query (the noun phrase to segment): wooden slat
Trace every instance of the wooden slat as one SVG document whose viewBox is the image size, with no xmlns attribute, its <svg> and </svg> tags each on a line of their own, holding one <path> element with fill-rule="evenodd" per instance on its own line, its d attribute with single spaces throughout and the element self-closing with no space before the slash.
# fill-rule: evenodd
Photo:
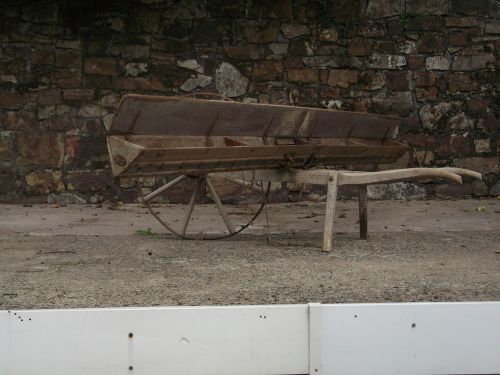
<svg viewBox="0 0 500 375">
<path fill-rule="evenodd" d="M 217 159 L 223 161 L 229 159 L 273 158 L 277 159 L 281 159 L 287 156 L 295 158 L 308 158 L 313 155 L 318 158 L 324 157 L 347 156 L 374 156 L 402 155 L 406 151 L 406 147 L 384 146 L 371 146 L 349 145 L 344 146 L 306 145 L 274 145 L 270 146 L 244 146 L 222 147 L 191 147 L 171 149 L 163 148 L 153 148 L 143 149 L 135 161 L 136 163 L 155 162 L 160 162 L 167 163 L 173 161 L 180 161 L 203 160 Z"/>
<path fill-rule="evenodd" d="M 110 130 L 110 134 L 161 135 L 196 136 L 275 136 L 279 137 L 308 136 L 319 138 L 336 138 L 355 137 L 371 139 L 393 138 L 394 130 L 400 123 L 400 119 L 390 116 L 299 107 L 206 100 L 174 97 L 158 97 L 135 95 L 125 95 L 121 101 Z"/>
<path fill-rule="evenodd" d="M 166 135 L 117 135 L 113 137 L 147 148 L 166 148 L 189 147 L 209 147 L 209 142 L 206 136 L 181 136 L 183 137 Z"/>
<path fill-rule="evenodd" d="M 158 176 L 181 173 L 186 174 L 193 174 L 236 171 L 256 169 L 265 169 L 276 168 L 279 163 L 279 159 L 255 159 L 218 161 L 204 160 L 198 160 L 187 163 L 180 163 L 176 162 L 166 163 L 144 163 L 132 166 L 121 175 L 125 177 L 142 176 Z M 385 164 L 395 162 L 396 158 L 392 157 L 348 157 L 344 156 L 340 157 L 329 158 L 321 161 L 320 165 L 349 165 L 379 163 Z M 298 162 L 289 164 L 289 168 L 302 168 L 305 159 L 299 159 Z"/>
</svg>

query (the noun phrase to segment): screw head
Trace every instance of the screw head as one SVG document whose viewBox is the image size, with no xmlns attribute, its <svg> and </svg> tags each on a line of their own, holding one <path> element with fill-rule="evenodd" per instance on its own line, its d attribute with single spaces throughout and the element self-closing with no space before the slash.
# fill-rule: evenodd
<svg viewBox="0 0 500 375">
<path fill-rule="evenodd" d="M 133 333 L 131 331 L 128 335 L 129 338 L 132 338 L 133 337 Z"/>
<path fill-rule="evenodd" d="M 114 158 L 115 163 L 120 166 L 125 166 L 127 162 L 126 158 L 123 156 L 119 154 L 117 154 Z"/>
</svg>

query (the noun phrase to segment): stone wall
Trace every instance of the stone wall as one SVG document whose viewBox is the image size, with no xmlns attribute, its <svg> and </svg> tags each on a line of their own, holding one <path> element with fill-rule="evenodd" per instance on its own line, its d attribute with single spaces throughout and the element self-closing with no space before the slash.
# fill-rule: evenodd
<svg viewBox="0 0 500 375">
<path fill-rule="evenodd" d="M 2 0 L 0 9 L 0 195 L 5 202 L 20 197 L 67 193 L 93 202 L 112 197 L 133 201 L 134 193 L 116 187 L 111 177 L 105 143 L 106 131 L 121 95 L 130 92 L 160 95 L 176 95 L 197 92 L 214 92 L 242 101 L 321 107 L 405 116 L 405 124 L 399 131 L 399 139 L 410 145 L 411 152 L 397 166 L 460 166 L 484 173 L 485 181 L 458 185 L 426 183 L 418 188 L 420 196 L 483 196 L 500 194 L 497 140 L 500 120 L 500 2 L 492 0 L 320 0 L 164 1 L 160 0 L 42 1 Z M 365 166 L 372 171 L 378 166 Z"/>
</svg>

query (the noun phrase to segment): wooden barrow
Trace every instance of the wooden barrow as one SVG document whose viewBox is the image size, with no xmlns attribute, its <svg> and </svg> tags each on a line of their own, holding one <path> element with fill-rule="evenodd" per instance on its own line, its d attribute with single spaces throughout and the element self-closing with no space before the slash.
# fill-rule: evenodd
<svg viewBox="0 0 500 375">
<path fill-rule="evenodd" d="M 401 119 L 389 116 L 298 107 L 254 104 L 190 98 L 124 95 L 108 133 L 108 148 L 114 177 L 131 178 L 139 182 L 145 177 L 176 177 L 140 199 L 164 227 L 181 238 L 222 238 L 237 234 L 253 223 L 265 204 L 267 195 L 263 189 L 255 186 L 255 181 L 327 184 L 328 190 L 323 247 L 324 252 L 331 250 L 336 195 L 339 185 L 359 185 L 361 238 L 367 238 L 366 185 L 421 179 L 436 178 L 462 183 L 462 175 L 481 179 L 479 173 L 457 168 L 421 168 L 392 170 L 379 172 L 355 172 L 334 170 L 331 166 L 344 165 L 393 163 L 407 151 L 407 146 L 394 140 Z M 244 185 L 263 194 L 260 207 L 247 223 L 235 225 L 223 205 L 211 180 L 215 177 L 222 177 L 228 182 Z M 193 192 L 180 228 L 176 229 L 161 218 L 150 206 L 150 200 L 188 178 L 195 180 Z M 204 187 L 208 191 L 222 218 L 227 230 L 214 236 L 206 233 L 191 234 L 187 232 L 193 210 L 200 192 Z"/>
</svg>

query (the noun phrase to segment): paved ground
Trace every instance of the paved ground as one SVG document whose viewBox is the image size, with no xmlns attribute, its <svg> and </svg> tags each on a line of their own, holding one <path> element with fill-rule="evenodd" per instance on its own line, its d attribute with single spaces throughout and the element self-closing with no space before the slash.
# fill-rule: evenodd
<svg viewBox="0 0 500 375">
<path fill-rule="evenodd" d="M 28 207 L 0 205 L 0 308 L 31 308 L 117 306 L 243 304 L 325 302 L 469 301 L 476 300 L 500 300 L 500 200 L 463 200 L 459 201 L 369 202 L 370 236 L 368 242 L 357 239 L 357 202 L 339 202 L 335 225 L 335 250 L 328 254 L 320 252 L 323 204 L 271 205 L 268 211 L 270 230 L 266 229 L 265 214 L 249 231 L 250 235 L 241 235 L 225 241 L 182 241 L 166 235 L 139 235 L 135 231 L 150 228 L 152 233 L 164 233 L 161 229 L 140 206 L 126 206 L 111 210 L 103 207 L 73 206 L 55 208 L 47 205 Z M 203 227 L 215 232 L 220 224 L 213 220 L 213 207 L 205 206 L 195 211 L 191 226 L 196 232 Z M 170 206 L 154 209 L 171 218 L 182 218 L 182 206 Z M 243 220 L 248 210 L 232 207 L 231 212 L 235 224 Z"/>
</svg>

